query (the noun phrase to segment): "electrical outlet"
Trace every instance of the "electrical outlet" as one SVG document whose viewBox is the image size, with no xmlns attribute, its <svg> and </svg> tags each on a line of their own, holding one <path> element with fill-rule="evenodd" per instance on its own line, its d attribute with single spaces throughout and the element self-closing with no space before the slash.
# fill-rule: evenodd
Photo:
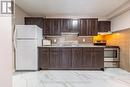
<svg viewBox="0 0 130 87">
<path fill-rule="evenodd" d="M 84 37 L 83 40 L 84 43 L 86 41 Z"/>
<path fill-rule="evenodd" d="M 58 40 L 54 39 L 54 43 L 58 42 L 56 41 Z"/>
</svg>

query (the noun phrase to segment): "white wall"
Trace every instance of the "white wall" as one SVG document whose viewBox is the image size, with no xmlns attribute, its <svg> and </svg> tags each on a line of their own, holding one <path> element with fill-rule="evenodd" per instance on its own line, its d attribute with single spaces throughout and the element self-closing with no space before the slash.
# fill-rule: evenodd
<svg viewBox="0 0 130 87">
<path fill-rule="evenodd" d="M 1 14 L 1 11 L 0 14 L 0 87 L 12 87 L 12 25 L 11 21 L 12 21 L 11 15 Z M 1 2 L 0 4 L 0 10 L 1 8 Z M 9 1 L 11 0 L 7 0 Z"/>
<path fill-rule="evenodd" d="M 12 31 L 11 16 L 9 17 L 0 16 L 0 87 L 12 87 L 12 34 L 11 36 Z"/>
<path fill-rule="evenodd" d="M 22 24 L 20 25 L 24 24 L 24 17 L 30 16 L 28 14 L 19 7 L 16 5 L 15 8 L 15 12 L 14 23 L 17 24 Z"/>
<path fill-rule="evenodd" d="M 111 19 L 111 30 L 113 31 L 117 31 L 130 28 L 130 10 L 128 10 L 128 11 L 118 16 Z"/>
<path fill-rule="evenodd" d="M 12 66 L 13 68 L 12 64 L 13 66 L 12 61 L 13 57 L 12 46 L 12 33 L 13 29 L 11 28 L 15 25 L 13 24 L 24 24 L 24 17 L 29 15 L 23 11 L 23 10 L 16 6 L 16 11 L 15 11 L 16 13 L 14 17 L 13 15 L 13 20 L 10 15 L 1 15 L 0 13 L 0 87 L 12 87 L 12 73 L 13 71 Z"/>
</svg>

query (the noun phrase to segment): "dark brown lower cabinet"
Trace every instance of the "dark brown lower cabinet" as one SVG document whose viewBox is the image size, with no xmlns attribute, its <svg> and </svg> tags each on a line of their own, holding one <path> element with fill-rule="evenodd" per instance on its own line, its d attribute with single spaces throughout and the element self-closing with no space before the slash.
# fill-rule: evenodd
<svg viewBox="0 0 130 87">
<path fill-rule="evenodd" d="M 40 47 L 38 48 L 39 50 L 39 59 L 38 66 L 39 64 L 39 69 L 49 69 L 64 70 L 69 69 L 67 70 L 74 69 L 103 69 L 104 67 L 104 48 L 98 47 L 83 47 L 85 48 L 81 47 L 55 47 L 57 48 L 49 47 L 51 48 L 47 47 Z"/>
<path fill-rule="evenodd" d="M 93 68 L 98 69 L 103 69 L 104 65 L 104 52 L 103 54 L 104 50 L 103 48 L 94 48 L 93 50 L 93 54 L 92 57 L 93 59 L 92 63 L 93 61 L 92 65 L 93 63 Z"/>
<path fill-rule="evenodd" d="M 50 60 L 49 63 L 50 66 L 49 69 L 61 69 L 62 68 L 61 65 L 61 53 L 59 48 L 51 48 L 50 51 L 50 58 L 47 58 Z"/>
<path fill-rule="evenodd" d="M 72 48 L 72 69 L 82 69 L 83 65 L 82 67 L 83 62 L 82 53 L 82 48 Z"/>
<path fill-rule="evenodd" d="M 83 60 L 82 58 L 83 62 L 83 68 L 86 69 L 103 69 L 104 67 L 104 48 L 94 47 L 92 48 L 83 48 Z"/>
<path fill-rule="evenodd" d="M 94 48 L 83 48 L 83 53 L 82 62 L 83 60 L 82 67 L 84 69 L 91 69 L 92 67 L 92 52 L 93 54 L 92 49 Z"/>
<path fill-rule="evenodd" d="M 39 55 L 37 56 L 39 56 L 38 61 L 38 65 L 39 69 L 43 70 L 44 69 L 48 69 L 50 67 L 49 62 L 50 61 L 49 58 L 50 54 L 49 53 L 49 48 L 44 48 L 40 47 L 38 50 Z"/>
<path fill-rule="evenodd" d="M 71 69 L 72 67 L 72 59 L 71 55 L 72 57 L 71 48 L 66 48 L 68 47 L 64 48 L 61 48 L 61 65 L 62 69 Z"/>
</svg>

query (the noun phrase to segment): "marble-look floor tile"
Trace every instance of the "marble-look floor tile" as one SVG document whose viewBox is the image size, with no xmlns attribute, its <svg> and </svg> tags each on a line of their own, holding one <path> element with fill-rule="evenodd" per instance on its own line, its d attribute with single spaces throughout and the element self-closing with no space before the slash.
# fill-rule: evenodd
<svg viewBox="0 0 130 87">
<path fill-rule="evenodd" d="M 104 72 L 102 71 L 70 71 L 71 70 L 67 71 L 68 70 L 64 71 L 50 70 L 46 70 L 34 72 L 15 72 L 13 76 L 13 87 L 130 87 L 130 73 L 127 72 L 121 69 L 117 68 L 109 68 L 111 69 L 106 69 Z"/>
</svg>

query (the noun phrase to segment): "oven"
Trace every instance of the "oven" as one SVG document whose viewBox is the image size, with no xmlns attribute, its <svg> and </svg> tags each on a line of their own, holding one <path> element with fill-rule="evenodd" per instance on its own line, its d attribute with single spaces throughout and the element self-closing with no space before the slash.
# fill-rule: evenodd
<svg viewBox="0 0 130 87">
<path fill-rule="evenodd" d="M 118 47 L 111 47 L 113 46 L 104 48 L 104 67 L 107 68 L 118 68 L 120 65 L 119 61 L 120 63 L 120 48 Z"/>
<path fill-rule="evenodd" d="M 114 62 L 115 61 L 119 61 L 120 59 L 119 60 L 120 56 L 119 58 L 120 54 L 119 51 L 120 53 L 120 51 L 118 47 L 117 48 L 111 47 L 106 48 L 108 47 L 104 48 L 104 61 L 110 61 Z"/>
</svg>

